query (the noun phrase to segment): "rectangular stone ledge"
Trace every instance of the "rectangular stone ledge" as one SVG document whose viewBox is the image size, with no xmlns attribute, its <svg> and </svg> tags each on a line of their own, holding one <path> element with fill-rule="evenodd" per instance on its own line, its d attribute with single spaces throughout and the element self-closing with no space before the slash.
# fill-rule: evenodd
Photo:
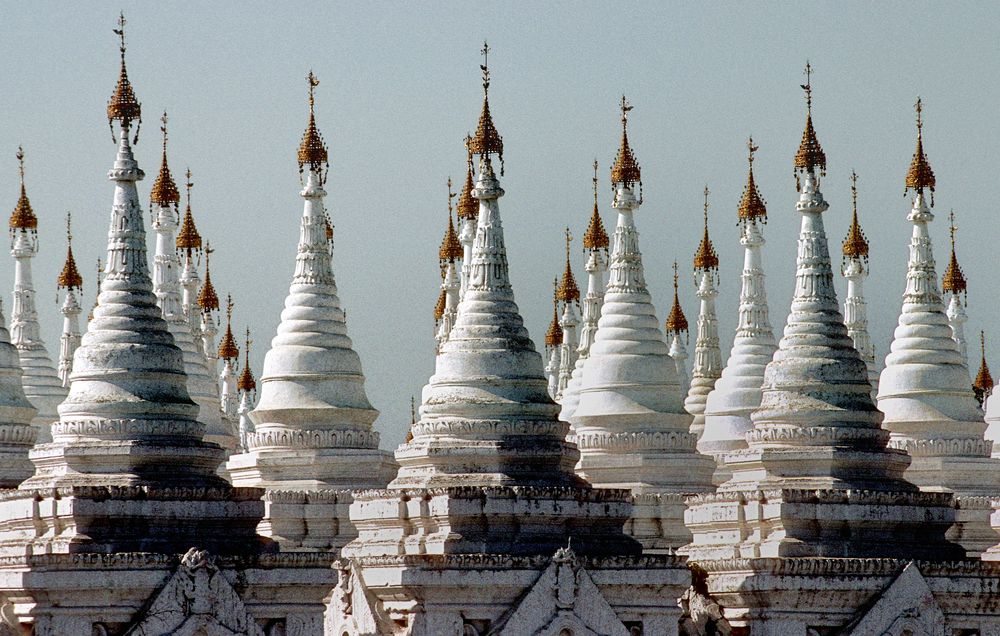
<svg viewBox="0 0 1000 636">
<path fill-rule="evenodd" d="M 315 550 L 335 552 L 355 538 L 358 534 L 349 518 L 350 504 L 354 501 L 351 492 L 346 490 L 326 489 L 322 490 L 268 490 L 263 499 L 265 508 L 264 517 L 257 529 L 261 534 L 277 541 L 282 550 Z"/>
<path fill-rule="evenodd" d="M 248 487 L 219 488 L 209 487 L 204 488 L 188 487 L 167 488 L 148 486 L 65 486 L 65 487 L 16 490 L 0 490 L 0 502 L 33 498 L 74 498 L 97 500 L 116 500 L 189 501 L 258 501 L 265 495 L 265 489 Z"/>
</svg>

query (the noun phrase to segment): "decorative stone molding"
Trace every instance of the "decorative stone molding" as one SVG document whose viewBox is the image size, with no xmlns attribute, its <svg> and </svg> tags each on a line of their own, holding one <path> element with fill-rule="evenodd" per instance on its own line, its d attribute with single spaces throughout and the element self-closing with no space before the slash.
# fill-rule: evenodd
<svg viewBox="0 0 1000 636">
<path fill-rule="evenodd" d="M 59 421 L 52 423 L 52 436 L 89 436 L 98 437 L 105 436 L 112 438 L 123 436 L 183 435 L 188 436 L 202 436 L 205 431 L 205 425 L 199 421 L 191 420 L 168 420 L 108 419 L 82 419 L 76 420 Z"/>
<path fill-rule="evenodd" d="M 849 427 L 830 427 L 818 425 L 802 426 L 785 426 L 771 425 L 766 428 L 756 428 L 746 434 L 748 443 L 793 442 L 797 444 L 816 445 L 827 445 L 832 443 L 848 441 L 867 441 L 883 446 L 888 443 L 890 436 L 889 432 L 879 429 L 868 429 Z"/>
<path fill-rule="evenodd" d="M 910 456 L 919 457 L 952 456 L 977 457 L 990 457 L 993 449 L 993 441 L 980 438 L 934 439 L 922 439 L 902 438 L 891 440 L 888 446 L 906 451 Z"/>
<path fill-rule="evenodd" d="M 457 436 L 472 435 L 491 437 L 521 435 L 535 436 L 544 435 L 564 436 L 570 426 L 565 422 L 549 420 L 502 420 L 480 419 L 473 420 L 457 419 L 436 419 L 434 420 L 417 422 L 412 429 L 415 435 L 453 435 Z"/>
<path fill-rule="evenodd" d="M 285 429 L 283 430 L 268 430 L 261 432 L 247 432 L 247 444 L 248 450 L 279 448 L 295 449 L 300 448 L 319 448 L 323 449 L 340 448 L 378 449 L 380 437 L 379 432 L 371 431 L 345 430 L 301 430 Z"/>
<path fill-rule="evenodd" d="M 575 441 L 580 449 L 593 449 L 614 452 L 626 452 L 644 450 L 675 450 L 693 452 L 697 442 L 697 435 L 688 432 L 670 431 L 668 432 L 634 432 L 608 433 L 596 432 L 580 433 L 575 436 Z"/>
</svg>

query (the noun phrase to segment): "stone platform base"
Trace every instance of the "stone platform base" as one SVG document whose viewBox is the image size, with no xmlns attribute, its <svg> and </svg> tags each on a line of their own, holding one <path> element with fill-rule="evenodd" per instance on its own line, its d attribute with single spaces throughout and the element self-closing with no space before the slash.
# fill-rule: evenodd
<svg viewBox="0 0 1000 636">
<path fill-rule="evenodd" d="M 282 490 L 359 489 L 384 487 L 395 477 L 398 467 L 391 452 L 374 448 L 311 447 L 310 432 L 303 432 L 300 439 L 289 433 L 281 441 L 287 442 L 289 446 L 262 446 L 270 437 L 259 433 L 255 442 L 261 446 L 230 457 L 226 465 L 233 485 Z M 328 439 L 317 432 L 316 444 L 327 443 Z"/>
<path fill-rule="evenodd" d="M 771 557 L 877 557 L 946 560 L 965 558 L 965 549 L 945 539 L 945 533 L 955 521 L 956 513 L 952 496 L 946 493 L 776 489 L 772 490 L 731 491 L 695 496 L 689 499 L 685 521 L 693 536 L 692 543 L 681 550 L 693 560 Z"/>
<path fill-rule="evenodd" d="M 686 619 L 699 625 L 712 624 L 715 632 L 702 631 L 693 633 L 737 633 L 758 636 L 871 636 L 875 634 L 921 634 L 948 636 L 955 634 L 1000 634 L 1000 596 L 996 585 L 1000 565 L 975 561 L 935 562 L 913 562 L 907 559 L 771 558 L 743 558 L 692 562 L 696 574 L 694 588 L 701 591 L 701 599 Z"/>
<path fill-rule="evenodd" d="M 624 526 L 625 532 L 642 544 L 644 554 L 670 554 L 691 541 L 691 534 L 684 524 L 684 516 L 686 509 L 686 495 L 667 493 L 641 494 L 633 496 L 633 507 L 631 516 Z"/>
<path fill-rule="evenodd" d="M 639 555 L 642 545 L 623 533 L 622 528 L 631 511 L 630 493 L 626 490 L 577 488 L 496 486 L 492 487 L 455 487 L 403 490 L 390 489 L 355 492 L 350 517 L 358 531 L 358 538 L 343 548 L 344 557 L 361 557 L 381 555 L 482 554 L 528 555 L 549 554 L 569 544 L 577 553 L 589 555 Z"/>
<path fill-rule="evenodd" d="M 562 548 L 552 556 L 474 555 L 372 556 L 340 561 L 338 565 L 340 579 L 326 611 L 326 633 L 338 636 L 440 636 L 444 635 L 507 636 L 577 634 L 581 635 L 628 636 L 635 634 L 676 636 L 681 612 L 676 602 L 690 584 L 690 574 L 681 558 L 666 555 L 633 557 L 580 557 L 571 549 Z"/>
<path fill-rule="evenodd" d="M 331 555 L 313 554 L 265 555 L 244 558 L 216 557 L 209 553 L 192 549 L 185 554 L 135 553 L 38 555 L 0 558 L 0 634 L 33 634 L 37 636 L 78 636 L 132 634 L 226 634 L 240 636 L 323 636 L 323 606 L 336 582 L 336 572 L 330 568 Z"/>
<path fill-rule="evenodd" d="M 282 551 L 337 551 L 358 535 L 349 518 L 349 510 L 353 498 L 350 490 L 323 489 L 319 490 L 293 490 L 267 491 L 264 496 L 264 516 L 258 528 L 260 534 L 277 542 Z"/>
<path fill-rule="evenodd" d="M 276 549 L 270 541 L 257 535 L 256 528 L 263 513 L 262 490 L 249 488 L 157 488 L 142 486 L 118 487 L 74 487 L 33 490 L 10 490 L 0 492 L 0 558 L 26 558 L 34 555 L 51 554 L 134 552 L 180 553 L 195 545 L 219 554 L 253 554 Z"/>
</svg>

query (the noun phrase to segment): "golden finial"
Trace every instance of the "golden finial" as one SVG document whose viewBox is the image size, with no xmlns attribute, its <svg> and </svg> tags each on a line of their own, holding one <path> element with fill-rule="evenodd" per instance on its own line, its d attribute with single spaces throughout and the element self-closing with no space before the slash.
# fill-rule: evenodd
<svg viewBox="0 0 1000 636">
<path fill-rule="evenodd" d="M 704 189 L 704 197 L 703 218 L 704 226 L 702 238 L 693 260 L 693 266 L 696 271 L 709 272 L 717 272 L 719 265 L 719 260 L 718 255 L 710 239 L 708 224 L 708 217 L 709 203 L 708 199 L 710 192 L 707 184 Z"/>
<path fill-rule="evenodd" d="M 167 160 L 167 142 L 168 136 L 167 129 L 168 117 L 165 110 L 161 118 L 162 146 L 162 156 L 160 169 L 152 188 L 150 197 L 151 205 L 156 204 L 162 206 L 168 206 L 172 204 L 176 210 L 180 200 L 179 192 L 170 172 Z"/>
<path fill-rule="evenodd" d="M 467 168 L 465 181 L 462 188 L 457 204 L 457 215 L 459 219 L 466 220 L 477 220 L 479 211 L 479 202 L 471 195 L 474 188 L 473 177 L 473 166 L 471 150 L 468 150 Z M 472 137 L 467 135 L 466 140 L 467 150 L 470 146 Z"/>
<path fill-rule="evenodd" d="M 138 123 L 133 143 L 137 143 L 138 136 L 141 125 L 141 105 L 137 102 L 133 88 L 128 78 L 125 61 L 125 27 L 126 21 L 122 12 L 118 22 L 119 28 L 113 30 L 120 38 L 120 51 L 121 61 L 119 78 L 114 92 L 107 105 L 107 116 L 114 141 L 113 126 L 113 121 L 118 120 L 124 129 L 128 129 L 134 119 Z"/>
<path fill-rule="evenodd" d="M 668 333 L 679 334 L 682 332 L 688 332 L 688 322 L 683 312 L 679 301 L 678 286 L 678 282 L 679 278 L 677 261 L 675 260 L 673 264 L 674 276 L 673 274 L 674 294 L 674 298 L 673 305 L 666 321 L 665 326 Z"/>
<path fill-rule="evenodd" d="M 598 163 L 596 158 L 593 163 L 594 175 L 592 179 L 594 201 L 592 214 L 586 231 L 583 237 L 583 247 L 590 250 L 599 249 L 607 250 L 609 245 L 609 238 L 600 216 L 598 206 Z"/>
<path fill-rule="evenodd" d="M 931 194 L 931 206 L 934 206 L 934 193 L 936 182 L 934 173 L 928 161 L 922 145 L 922 101 L 919 96 L 915 105 L 917 129 L 918 134 L 916 148 L 906 177 L 904 195 L 911 189 L 922 195 L 924 188 L 929 189 Z"/>
<path fill-rule="evenodd" d="M 489 107 L 488 96 L 488 91 L 490 84 L 490 74 L 488 66 L 488 54 L 490 49 L 485 41 L 481 53 L 484 57 L 484 62 L 481 66 L 483 80 L 484 98 L 482 110 L 475 134 L 472 138 L 467 138 L 467 146 L 470 153 L 479 155 L 489 163 L 491 154 L 496 153 L 501 163 L 501 176 L 504 171 L 503 148 L 503 142 L 493 122 Z"/>
<path fill-rule="evenodd" d="M 982 406 L 985 400 L 990 397 L 994 387 L 994 382 L 988 367 L 985 356 L 985 337 L 982 330 L 980 334 L 981 352 L 981 363 L 979 369 L 972 387 L 978 402 Z"/>
<path fill-rule="evenodd" d="M 203 312 L 217 311 L 220 307 L 219 300 L 210 276 L 210 256 L 214 251 L 207 242 L 205 248 L 205 280 L 197 298 L 198 304 Z"/>
<path fill-rule="evenodd" d="M 309 88 L 309 120 L 297 153 L 300 176 L 306 165 L 319 176 L 321 183 L 325 181 L 324 169 L 328 169 L 328 153 L 321 134 L 316 127 L 314 111 L 314 89 L 319 85 L 319 81 L 311 70 L 307 77 Z"/>
<path fill-rule="evenodd" d="M 553 280 L 553 287 L 554 291 L 553 298 L 553 317 L 551 322 L 545 335 L 545 345 L 548 347 L 554 347 L 562 344 L 563 336 L 563 332 L 559 323 L 558 308 L 558 278 Z"/>
<path fill-rule="evenodd" d="M 20 194 L 14 210 L 9 220 L 9 226 L 12 234 L 18 230 L 36 232 L 38 222 L 26 193 L 24 177 L 25 173 L 24 166 L 24 153 L 23 148 L 19 145 L 16 155 L 19 164 L 20 186 Z"/>
<path fill-rule="evenodd" d="M 447 182 L 448 190 L 448 225 L 439 249 L 439 258 L 442 268 L 449 262 L 454 263 L 456 259 L 461 259 L 463 256 L 463 248 L 456 232 L 452 215 L 452 199 L 456 196 L 452 191 L 452 182 L 450 176 Z"/>
<path fill-rule="evenodd" d="M 250 337 L 250 330 L 248 326 L 246 329 L 245 350 L 245 359 L 243 369 L 237 381 L 237 389 L 244 393 L 252 391 L 256 394 L 256 383 L 252 372 L 249 358 L 252 341 Z"/>
<path fill-rule="evenodd" d="M 57 289 L 75 290 L 81 293 L 83 281 L 76 265 L 72 249 L 71 217 L 71 213 L 67 211 L 66 222 L 67 244 L 67 254 L 64 266 L 57 279 Z"/>
<path fill-rule="evenodd" d="M 842 246 L 842 252 L 844 259 L 853 258 L 860 259 L 867 265 L 869 253 L 869 244 L 859 224 L 857 208 L 857 184 L 858 176 L 853 170 L 851 175 L 852 209 L 852 221 Z"/>
<path fill-rule="evenodd" d="M 640 168 L 630 147 L 627 136 L 627 128 L 628 114 L 634 107 L 627 102 L 626 97 L 622 95 L 620 105 L 621 111 L 622 133 L 621 145 L 616 156 L 616 160 L 611 170 L 611 183 L 621 183 L 630 187 L 637 183 L 641 186 L 641 173 Z"/>
<path fill-rule="evenodd" d="M 185 173 L 186 179 L 186 195 L 187 201 L 185 214 L 175 243 L 177 250 L 185 250 L 188 257 L 192 256 L 192 252 L 201 252 L 202 246 L 202 239 L 196 228 L 191 209 L 191 190 L 194 184 L 191 180 L 192 173 L 189 168 Z"/>
<path fill-rule="evenodd" d="M 94 317 L 94 311 L 99 303 L 99 297 L 101 292 L 102 282 L 103 267 L 101 259 L 97 258 L 96 277 L 96 287 L 95 302 L 87 318 L 88 322 L 92 321 Z"/>
<path fill-rule="evenodd" d="M 447 295 L 446 290 L 442 288 L 440 292 L 434 308 L 434 312 L 435 326 L 443 318 L 446 309 Z"/>
<path fill-rule="evenodd" d="M 942 291 L 953 294 L 965 294 L 967 291 L 967 282 L 957 259 L 955 247 L 955 236 L 957 228 L 954 221 L 954 214 L 952 210 L 949 215 L 950 225 L 951 247 L 951 253 L 949 263 L 944 273 L 942 281 Z"/>
<path fill-rule="evenodd" d="M 233 334 L 231 326 L 232 310 L 234 305 L 231 296 L 227 294 L 226 314 L 227 316 L 227 328 L 218 350 L 218 357 L 222 359 L 231 361 L 236 360 L 239 356 L 239 350 Z"/>
<path fill-rule="evenodd" d="M 573 237 L 569 227 L 565 228 L 565 243 L 566 257 L 564 273 L 557 289 L 556 295 L 557 299 L 567 303 L 572 302 L 579 302 L 580 298 L 580 291 L 575 280 L 572 270 L 570 260 L 570 247 Z"/>
<path fill-rule="evenodd" d="M 747 183 L 744 189 L 738 209 L 738 219 L 739 223 L 756 222 L 766 223 L 767 217 L 766 205 L 755 182 L 753 170 L 754 154 L 760 148 L 754 144 L 751 136 L 747 141 L 748 155 L 748 172 Z"/>
<path fill-rule="evenodd" d="M 805 91 L 807 106 L 807 119 L 800 146 L 794 158 L 794 165 L 796 173 L 815 172 L 818 168 L 821 175 L 825 176 L 826 166 L 826 157 L 817 139 L 811 118 L 811 105 L 812 101 L 811 88 L 811 66 L 807 60 L 805 71 L 807 82 L 800 87 Z"/>
</svg>

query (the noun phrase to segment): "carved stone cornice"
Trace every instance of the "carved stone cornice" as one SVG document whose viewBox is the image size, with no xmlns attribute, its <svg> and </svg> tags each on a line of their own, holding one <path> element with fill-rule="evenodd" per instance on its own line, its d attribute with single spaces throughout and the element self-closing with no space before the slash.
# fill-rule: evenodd
<svg viewBox="0 0 1000 636">
<path fill-rule="evenodd" d="M 309 449 L 349 448 L 366 449 L 378 449 L 380 434 L 374 431 L 344 430 L 301 430 L 283 429 L 247 433 L 247 445 L 249 450 L 294 448 Z"/>
<path fill-rule="evenodd" d="M 936 456 L 982 457 L 987 458 L 991 456 L 993 445 L 993 440 L 978 438 L 953 438 L 951 439 L 894 439 L 889 443 L 889 447 L 900 449 L 915 457 L 927 456 L 931 457 Z"/>
<path fill-rule="evenodd" d="M 694 450 L 697 443 L 698 436 L 689 432 L 670 431 L 666 432 L 641 432 L 599 433 L 579 432 L 574 436 L 574 441 L 581 450 L 604 450 L 622 452 L 653 450 L 673 450 L 690 452 Z"/>
</svg>

